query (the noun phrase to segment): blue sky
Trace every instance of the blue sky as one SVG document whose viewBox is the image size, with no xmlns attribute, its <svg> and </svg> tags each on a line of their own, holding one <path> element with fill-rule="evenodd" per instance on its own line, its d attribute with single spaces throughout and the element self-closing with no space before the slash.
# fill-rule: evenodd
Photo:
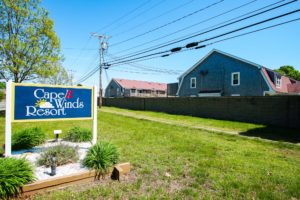
<svg viewBox="0 0 300 200">
<path fill-rule="evenodd" d="M 227 0 L 198 13 L 165 27 L 133 40 L 116 45 L 118 43 L 132 37 L 148 31 L 219 1 L 219 0 L 97 0 L 74 0 L 70 1 L 54 0 L 44 0 L 42 4 L 48 11 L 55 24 L 55 30 L 61 42 L 62 52 L 65 58 L 63 64 L 66 69 L 75 71 L 74 76 L 75 81 L 98 65 L 99 61 L 98 53 L 99 43 L 96 38 L 90 37 L 91 32 L 113 36 L 109 40 L 109 47 L 105 59 L 109 61 L 111 56 L 117 57 L 193 33 L 208 27 L 278 1 L 272 0 L 241 0 L 237 1 Z M 289 24 L 220 43 L 198 50 L 188 51 L 163 58 L 157 58 L 137 63 L 139 65 L 155 68 L 171 70 L 185 71 L 214 48 L 218 49 L 273 69 L 283 65 L 292 65 L 300 71 L 300 21 Z M 132 66 L 120 65 L 107 70 L 107 77 L 105 72 L 103 76 L 104 88 L 110 78 L 121 78 L 169 83 L 176 82 L 179 75 L 145 71 Z M 166 50 L 192 42 L 201 40 L 216 35 L 259 21 L 294 10 L 300 7 L 300 3 L 297 2 L 276 10 L 225 28 L 161 49 Z M 246 6 L 222 16 L 172 35 L 169 34 L 188 26 L 204 20 L 249 2 L 253 2 Z M 300 17 L 300 12 L 292 15 L 257 27 L 262 27 Z M 99 76 L 98 72 L 82 84 L 86 85 L 99 85 Z M 169 35 L 161 40 L 131 50 L 127 49 L 165 35 Z M 111 23 L 143 4 L 140 8 L 115 23 Z M 165 15 L 163 14 L 181 5 L 185 5 Z M 257 29 L 253 28 L 247 31 Z"/>
</svg>

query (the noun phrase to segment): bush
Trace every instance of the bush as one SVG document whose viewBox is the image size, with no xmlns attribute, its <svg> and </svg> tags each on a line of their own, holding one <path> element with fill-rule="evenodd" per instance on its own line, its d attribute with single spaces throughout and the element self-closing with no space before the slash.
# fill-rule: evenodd
<svg viewBox="0 0 300 200">
<path fill-rule="evenodd" d="M 116 147 L 112 144 L 108 142 L 98 142 L 98 143 L 91 147 L 87 153 L 87 154 L 83 161 L 83 165 L 90 169 L 94 169 L 96 172 L 97 178 L 99 179 L 101 175 L 108 172 L 109 168 L 111 167 L 118 162 L 119 157 L 119 153 Z"/>
<path fill-rule="evenodd" d="M 41 128 L 36 127 L 34 128 L 28 128 L 15 133 L 12 136 L 12 149 L 16 150 L 23 149 L 29 149 L 33 147 L 41 144 L 45 142 L 46 138 L 46 137 L 45 133 L 41 130 Z"/>
<path fill-rule="evenodd" d="M 5 151 L 0 145 L 0 157 L 2 157 L 5 152 Z"/>
<path fill-rule="evenodd" d="M 7 158 L 1 158 L 0 161 L 0 199 L 3 199 L 15 196 L 20 193 L 20 187 L 21 187 L 26 184 L 31 182 L 35 179 L 33 174 L 33 169 L 29 162 L 25 159 Z"/>
<path fill-rule="evenodd" d="M 92 139 L 92 132 L 90 130 L 78 127 L 75 127 L 71 129 L 67 132 L 67 134 L 64 139 L 68 141 L 75 142 L 80 142 L 91 141 Z"/>
<path fill-rule="evenodd" d="M 0 90 L 0 99 L 1 101 L 4 97 L 4 92 Z"/>
<path fill-rule="evenodd" d="M 56 165 L 59 166 L 66 164 L 75 162 L 77 161 L 79 157 L 78 152 L 78 148 L 62 144 L 47 148 L 41 153 L 40 157 L 37 161 L 37 165 L 41 166 L 45 165 L 43 166 L 49 167 L 51 164 L 50 158 L 52 157 L 56 157 Z"/>
<path fill-rule="evenodd" d="M 4 82 L 0 82 L 0 89 L 6 89 L 6 83 Z"/>
</svg>

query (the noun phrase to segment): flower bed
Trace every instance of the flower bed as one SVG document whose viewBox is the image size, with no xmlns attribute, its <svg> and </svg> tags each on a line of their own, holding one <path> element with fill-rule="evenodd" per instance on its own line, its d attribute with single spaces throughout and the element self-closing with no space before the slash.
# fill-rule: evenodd
<svg viewBox="0 0 300 200">
<path fill-rule="evenodd" d="M 79 160 L 75 163 L 65 164 L 67 165 L 58 166 L 56 169 L 56 173 L 55 177 L 58 177 L 72 174 L 73 173 L 83 172 L 87 170 L 81 163 L 81 162 L 84 158 L 88 150 L 92 145 L 88 142 L 82 143 L 76 143 L 64 141 L 52 142 L 48 141 L 48 142 L 42 145 L 33 148 L 28 150 L 24 150 L 14 151 L 12 153 L 12 157 L 18 158 L 22 158 L 24 157 L 28 160 L 33 164 L 35 165 L 36 162 L 40 155 L 41 150 L 44 148 L 52 147 L 57 145 L 62 144 L 75 147 L 78 147 Z M 52 177 L 49 175 L 51 171 L 50 167 L 40 166 L 36 167 L 35 168 L 35 175 L 37 180 L 44 180 Z"/>
</svg>

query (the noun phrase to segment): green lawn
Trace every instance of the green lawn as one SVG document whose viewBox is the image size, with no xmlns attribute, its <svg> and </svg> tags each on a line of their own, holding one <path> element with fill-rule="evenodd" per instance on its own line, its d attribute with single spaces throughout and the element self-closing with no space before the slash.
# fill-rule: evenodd
<svg viewBox="0 0 300 200">
<path fill-rule="evenodd" d="M 210 130 L 211 128 L 223 131 L 232 132 L 236 132 L 237 134 L 252 137 L 256 137 L 271 140 L 288 142 L 300 144 L 300 137 L 299 130 L 283 128 L 258 124 L 249 123 L 232 121 L 204 118 L 189 116 L 169 114 L 160 112 L 142 111 L 124 109 L 112 107 L 103 107 L 102 110 L 105 111 L 115 112 L 127 115 L 149 118 L 153 118 L 159 121 L 167 121 L 177 125 L 181 124 L 185 126 L 189 126 L 191 127 L 196 126 L 200 126 L 204 128 Z"/>
<path fill-rule="evenodd" d="M 192 126 L 201 124 L 203 126 L 219 128 L 219 129 L 233 131 L 244 132 L 251 129 L 256 129 L 265 127 L 264 125 L 248 123 L 236 122 L 233 121 L 219 120 L 204 118 L 194 117 L 190 116 L 178 115 L 169 114 L 158 112 L 144 111 L 132 110 L 124 109 L 113 107 L 104 107 L 100 109 L 111 111 L 114 111 L 127 114 L 132 114 L 145 116 L 149 117 L 153 117 L 157 119 L 163 119 L 172 120 L 172 121 L 186 124 Z"/>
<path fill-rule="evenodd" d="M 37 199 L 150 199 L 184 199 L 294 199 L 300 199 L 300 146 L 279 142 L 272 142 L 233 135 L 215 133 L 194 129 L 126 117 L 108 113 L 100 112 L 98 120 L 99 140 L 110 141 L 119 147 L 121 154 L 121 161 L 132 162 L 134 179 L 125 182 L 110 181 L 87 187 L 76 186 L 33 197 Z M 86 127 L 90 127 L 91 123 L 87 121 L 57 122 L 22 123 L 13 125 L 13 130 L 31 126 L 42 126 L 52 138 L 52 130 L 60 128 L 67 130 L 75 124 Z M 3 134 L 4 119 L 1 118 L 1 129 Z M 166 172 L 170 174 L 170 177 L 165 176 Z M 156 113 L 156 116 L 165 115 Z"/>
</svg>

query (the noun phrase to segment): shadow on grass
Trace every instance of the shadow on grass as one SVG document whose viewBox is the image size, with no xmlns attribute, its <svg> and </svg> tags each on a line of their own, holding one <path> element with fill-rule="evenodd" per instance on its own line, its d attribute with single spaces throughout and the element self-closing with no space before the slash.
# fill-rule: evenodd
<svg viewBox="0 0 300 200">
<path fill-rule="evenodd" d="M 300 131 L 299 129 L 295 129 L 283 128 L 271 126 L 267 126 L 265 127 L 257 128 L 249 130 L 248 131 L 239 133 L 241 135 L 251 137 L 257 137 L 265 139 L 277 141 L 281 141 L 293 143 L 300 143 Z"/>
</svg>

